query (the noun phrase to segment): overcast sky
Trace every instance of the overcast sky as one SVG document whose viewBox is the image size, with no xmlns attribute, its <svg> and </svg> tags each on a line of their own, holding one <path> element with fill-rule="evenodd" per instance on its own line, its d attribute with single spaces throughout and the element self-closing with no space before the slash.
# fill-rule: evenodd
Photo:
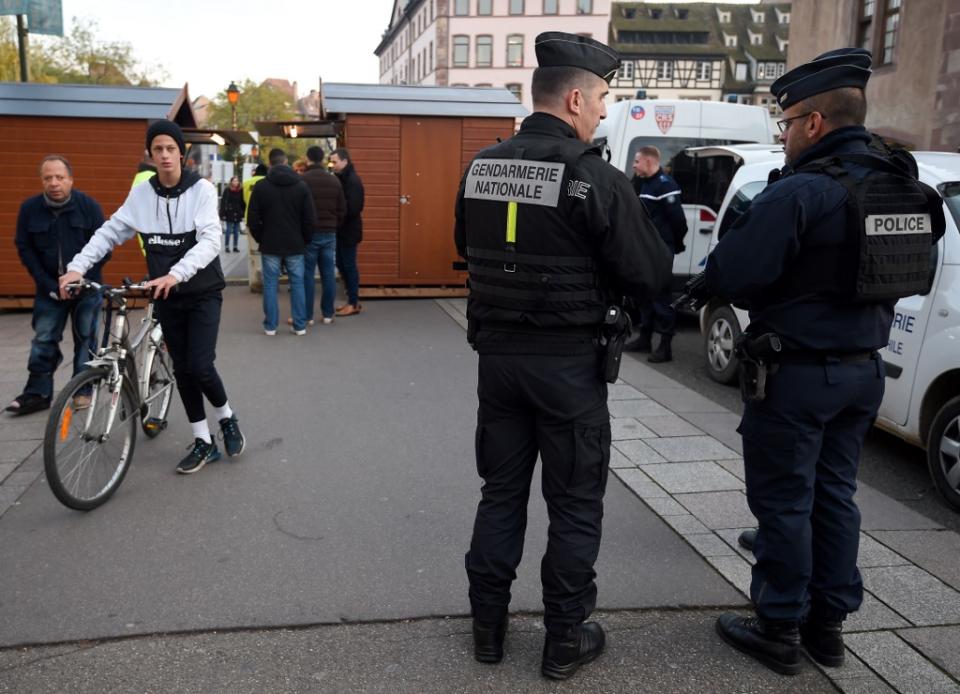
<svg viewBox="0 0 960 694">
<path fill-rule="evenodd" d="M 166 0 L 146 3 L 139 0 L 62 0 L 65 25 L 69 26 L 74 16 L 96 20 L 100 40 L 131 42 L 136 57 L 147 65 L 160 65 L 167 71 L 166 86 L 179 86 L 188 81 L 192 98 L 202 94 L 212 97 L 226 88 L 231 80 L 281 78 L 298 81 L 301 96 L 317 86 L 320 77 L 329 82 L 378 82 L 380 65 L 373 53 L 389 21 L 393 0 Z M 278 40 L 268 36 L 277 30 L 287 34 Z M 726 0 L 731 2 L 751 2 L 747 0 Z"/>
</svg>

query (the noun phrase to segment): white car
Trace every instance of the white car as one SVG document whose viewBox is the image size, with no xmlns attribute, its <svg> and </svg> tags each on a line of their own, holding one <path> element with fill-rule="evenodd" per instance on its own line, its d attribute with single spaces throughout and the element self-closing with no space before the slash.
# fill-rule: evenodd
<svg viewBox="0 0 960 694">
<path fill-rule="evenodd" d="M 886 386 L 876 425 L 926 450 L 931 475 L 940 493 L 954 507 L 960 510 L 960 229 L 960 154 L 914 152 L 922 181 L 938 190 L 945 200 L 946 232 L 931 255 L 932 290 L 927 294 L 902 298 L 897 304 L 889 343 L 881 352 L 887 373 Z M 765 187 L 769 170 L 783 166 L 782 149 L 771 157 L 759 157 L 754 147 L 702 147 L 697 156 L 728 157 L 740 163 L 722 203 L 711 241 L 711 249 L 749 206 L 753 198 Z M 714 380 L 729 384 L 737 379 L 738 364 L 733 354 L 733 343 L 749 323 L 747 312 L 715 299 L 701 309 L 700 322 L 708 373 Z"/>
</svg>

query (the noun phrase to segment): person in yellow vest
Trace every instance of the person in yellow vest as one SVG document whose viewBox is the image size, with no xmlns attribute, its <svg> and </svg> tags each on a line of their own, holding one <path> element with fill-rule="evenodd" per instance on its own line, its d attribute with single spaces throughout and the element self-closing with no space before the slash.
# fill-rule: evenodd
<svg viewBox="0 0 960 694">
<path fill-rule="evenodd" d="M 249 209 L 250 195 L 251 197 L 253 187 L 256 183 L 265 178 L 267 172 L 267 168 L 263 163 L 259 163 L 255 169 L 252 176 L 242 182 L 243 199 L 246 207 L 244 218 L 245 225 L 247 220 L 247 215 L 246 213 Z"/>
<path fill-rule="evenodd" d="M 156 167 L 150 162 L 143 160 L 138 166 L 138 172 L 135 176 L 131 185 L 131 189 L 155 176 L 156 174 Z M 144 247 L 142 238 L 138 233 L 137 241 L 142 254 L 146 257 L 146 251 Z"/>
<path fill-rule="evenodd" d="M 248 245 L 248 254 L 249 280 L 251 291 L 262 291 L 262 270 L 259 257 L 259 247 L 255 239 L 248 233 L 247 237 Z M 246 179 L 242 183 L 243 199 L 245 204 L 244 221 L 246 226 L 251 194 L 254 186 L 266 177 L 267 169 L 265 164 L 259 163 L 254 170 L 253 175 Z"/>
</svg>

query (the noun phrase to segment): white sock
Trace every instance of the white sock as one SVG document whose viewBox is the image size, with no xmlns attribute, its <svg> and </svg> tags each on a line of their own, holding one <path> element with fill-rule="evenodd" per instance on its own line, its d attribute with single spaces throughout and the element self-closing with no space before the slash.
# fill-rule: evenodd
<svg viewBox="0 0 960 694">
<path fill-rule="evenodd" d="M 208 424 L 206 419 L 196 422 L 191 422 L 190 425 L 195 439 L 201 439 L 208 444 L 212 442 L 212 438 L 209 429 Z"/>
<path fill-rule="evenodd" d="M 233 414 L 233 412 L 228 401 L 221 407 L 215 407 L 213 408 L 215 419 L 219 421 L 226 418 L 230 418 Z"/>
</svg>

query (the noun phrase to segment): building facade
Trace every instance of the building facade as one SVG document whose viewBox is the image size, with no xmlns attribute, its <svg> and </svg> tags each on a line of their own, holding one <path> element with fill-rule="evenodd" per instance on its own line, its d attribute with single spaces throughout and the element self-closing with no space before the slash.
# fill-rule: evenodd
<svg viewBox="0 0 960 694">
<path fill-rule="evenodd" d="M 775 115 L 780 111 L 769 91 L 771 83 L 785 72 L 791 22 L 791 3 L 736 5 L 708 3 L 657 3 L 617 2 L 612 5 L 608 42 L 622 55 L 623 65 L 610 87 L 615 99 L 642 98 L 720 100 L 765 106 Z"/>
<path fill-rule="evenodd" d="M 395 0 L 389 25 L 375 51 L 380 61 L 380 84 L 505 87 L 515 94 L 524 106 L 531 110 L 530 81 L 536 62 L 534 39 L 540 32 L 554 30 L 585 35 L 604 41 L 607 37 L 611 0 Z"/>
<path fill-rule="evenodd" d="M 793 21 L 794 41 L 791 46 L 790 66 L 800 64 L 825 51 L 844 46 L 861 46 L 871 50 L 874 58 L 873 73 L 866 89 L 868 104 L 867 127 L 889 139 L 919 150 L 957 151 L 960 146 L 960 0 L 806 0 L 795 5 Z"/>
</svg>

